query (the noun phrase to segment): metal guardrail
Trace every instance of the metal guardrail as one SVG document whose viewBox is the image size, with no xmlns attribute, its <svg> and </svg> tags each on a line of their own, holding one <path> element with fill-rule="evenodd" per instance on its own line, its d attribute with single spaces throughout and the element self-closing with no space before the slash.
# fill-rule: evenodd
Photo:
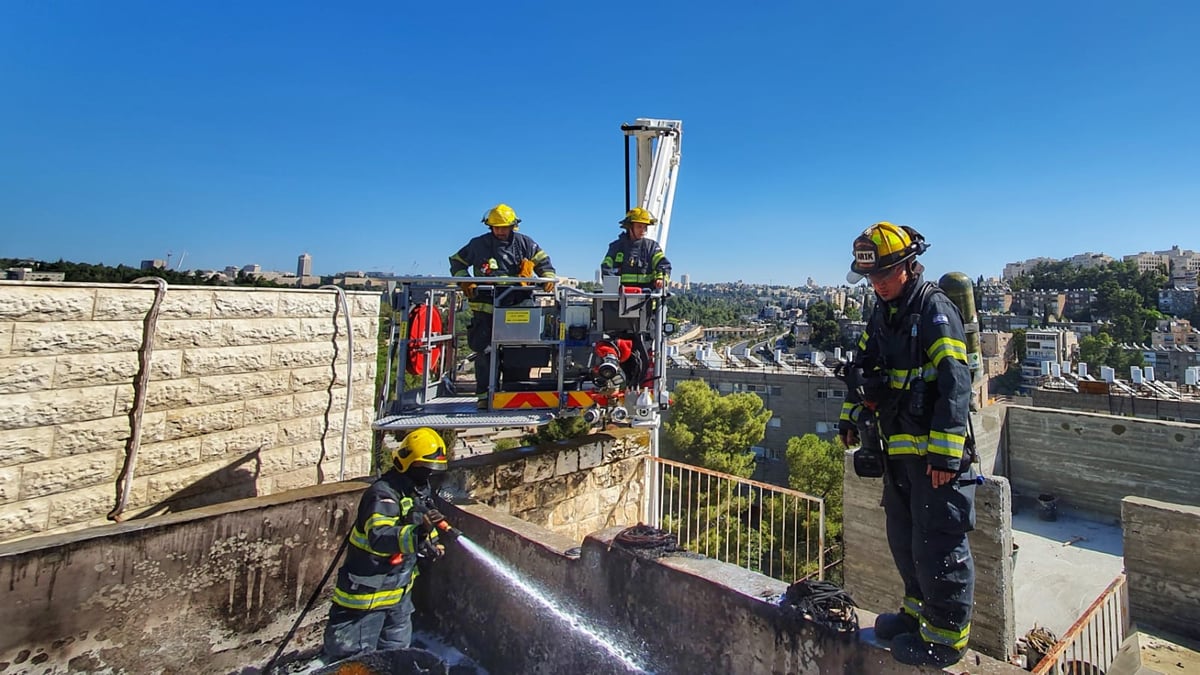
<svg viewBox="0 0 1200 675">
<path fill-rule="evenodd" d="M 790 583 L 808 577 L 825 578 L 825 505 L 823 499 L 792 490 L 658 457 L 653 457 L 653 479 L 658 488 L 660 527 L 677 535 L 680 547 L 715 559 L 735 564 Z"/>
<path fill-rule="evenodd" d="M 1131 627 L 1126 577 L 1123 572 L 1108 587 L 1084 612 L 1059 640 L 1032 669 L 1033 675 L 1101 675 L 1108 670 Z"/>
</svg>

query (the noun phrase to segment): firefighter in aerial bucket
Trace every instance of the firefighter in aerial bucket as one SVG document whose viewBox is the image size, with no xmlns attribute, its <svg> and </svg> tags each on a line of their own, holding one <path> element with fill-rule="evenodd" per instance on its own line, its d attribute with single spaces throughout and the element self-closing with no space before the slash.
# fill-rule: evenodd
<svg viewBox="0 0 1200 675">
<path fill-rule="evenodd" d="M 556 274 L 549 256 L 532 238 L 517 231 L 520 220 L 509 205 L 501 203 L 486 212 L 482 220 L 489 232 L 473 238 L 449 259 L 451 274 L 456 277 L 530 277 L 555 278 Z M 494 307 L 499 290 L 478 290 L 478 282 L 464 281 L 461 286 L 472 311 L 472 317 L 468 329 L 468 345 L 476 355 L 475 363 L 477 404 L 480 409 L 487 409 L 488 377 L 490 370 Z M 500 362 L 500 379 L 507 382 L 528 379 L 529 368 L 507 367 Z M 513 304 L 529 294 L 510 292 L 505 298 Z M 544 290 L 552 290 L 553 282 L 547 282 Z"/>
<path fill-rule="evenodd" d="M 662 289 L 668 281 L 671 273 L 671 266 L 660 246 L 656 241 L 645 236 L 649 227 L 657 224 L 657 219 L 646 209 L 636 207 L 628 211 L 624 219 L 619 222 L 624 231 L 617 239 L 610 243 L 607 254 L 601 264 L 601 274 L 605 276 L 620 276 L 621 286 L 636 286 L 647 289 Z"/>
<path fill-rule="evenodd" d="M 881 614 L 875 624 L 876 637 L 891 641 L 893 657 L 902 663 L 943 668 L 960 660 L 969 640 L 975 577 L 974 563 L 966 535 L 975 525 L 974 495 L 977 480 L 972 465 L 974 442 L 968 442 L 971 381 L 963 322 L 956 306 L 937 285 L 923 280 L 923 267 L 916 259 L 929 248 L 923 236 L 912 228 L 881 221 L 868 227 L 853 243 L 854 258 L 846 280 L 853 284 L 867 277 L 877 298 L 853 362 L 847 366 L 849 391 L 840 416 L 839 433 L 847 447 L 859 444 L 861 431 L 862 447 L 856 452 L 855 471 L 864 476 L 883 477 L 883 501 L 888 542 L 905 591 L 898 612 Z"/>
</svg>

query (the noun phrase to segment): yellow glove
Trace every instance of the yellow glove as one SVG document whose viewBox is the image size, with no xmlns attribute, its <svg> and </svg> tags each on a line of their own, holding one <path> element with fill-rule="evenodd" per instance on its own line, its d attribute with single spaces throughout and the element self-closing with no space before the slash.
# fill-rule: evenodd
<svg viewBox="0 0 1200 675">
<path fill-rule="evenodd" d="M 535 263 L 529 259 L 524 259 L 521 264 L 518 276 L 523 277 L 534 277 Z"/>
<path fill-rule="evenodd" d="M 459 283 L 460 288 L 465 296 L 469 299 L 473 299 L 475 295 L 477 284 L 472 282 L 465 282 L 460 284 Z"/>
<path fill-rule="evenodd" d="M 555 284 L 554 282 L 546 282 L 543 286 L 544 291 L 549 292 L 553 291 Z"/>
</svg>

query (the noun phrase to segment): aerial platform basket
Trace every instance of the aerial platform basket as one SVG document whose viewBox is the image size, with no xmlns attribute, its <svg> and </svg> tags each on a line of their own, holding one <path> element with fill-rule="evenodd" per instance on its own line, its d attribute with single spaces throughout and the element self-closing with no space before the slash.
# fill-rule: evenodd
<svg viewBox="0 0 1200 675">
<path fill-rule="evenodd" d="M 557 285 L 547 292 L 542 286 L 558 280 L 546 278 L 496 277 L 466 279 L 462 277 L 402 277 L 389 282 L 385 298 L 389 311 L 384 379 L 373 429 L 380 431 L 400 431 L 421 427 L 444 428 L 505 428 L 541 426 L 560 416 L 582 415 L 590 422 L 628 422 L 642 426 L 658 424 L 659 406 L 626 407 L 626 390 L 635 392 L 628 400 L 667 400 L 660 377 L 645 369 L 627 383 L 619 368 L 603 369 L 592 352 L 595 345 L 612 334 L 636 335 L 644 364 L 652 364 L 661 344 L 666 292 L 616 288 L 594 293 Z M 495 297 L 488 373 L 474 373 L 489 380 L 484 409 L 477 404 L 474 378 L 466 375 L 473 355 L 461 359 L 467 322 L 466 305 L 459 283 L 478 283 L 477 291 Z M 498 377 L 504 368 L 510 378 L 514 367 L 529 376 L 512 381 Z"/>
</svg>

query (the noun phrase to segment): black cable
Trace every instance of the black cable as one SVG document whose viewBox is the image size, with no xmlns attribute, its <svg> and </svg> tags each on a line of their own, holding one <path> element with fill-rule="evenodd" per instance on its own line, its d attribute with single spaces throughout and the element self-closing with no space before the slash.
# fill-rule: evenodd
<svg viewBox="0 0 1200 675">
<path fill-rule="evenodd" d="M 299 625 L 303 619 L 312 608 L 338 563 L 349 542 L 348 535 L 342 542 L 320 582 L 314 589 L 305 606 L 273 655 L 264 666 L 263 673 L 269 673 L 284 650 L 293 637 Z"/>
</svg>

